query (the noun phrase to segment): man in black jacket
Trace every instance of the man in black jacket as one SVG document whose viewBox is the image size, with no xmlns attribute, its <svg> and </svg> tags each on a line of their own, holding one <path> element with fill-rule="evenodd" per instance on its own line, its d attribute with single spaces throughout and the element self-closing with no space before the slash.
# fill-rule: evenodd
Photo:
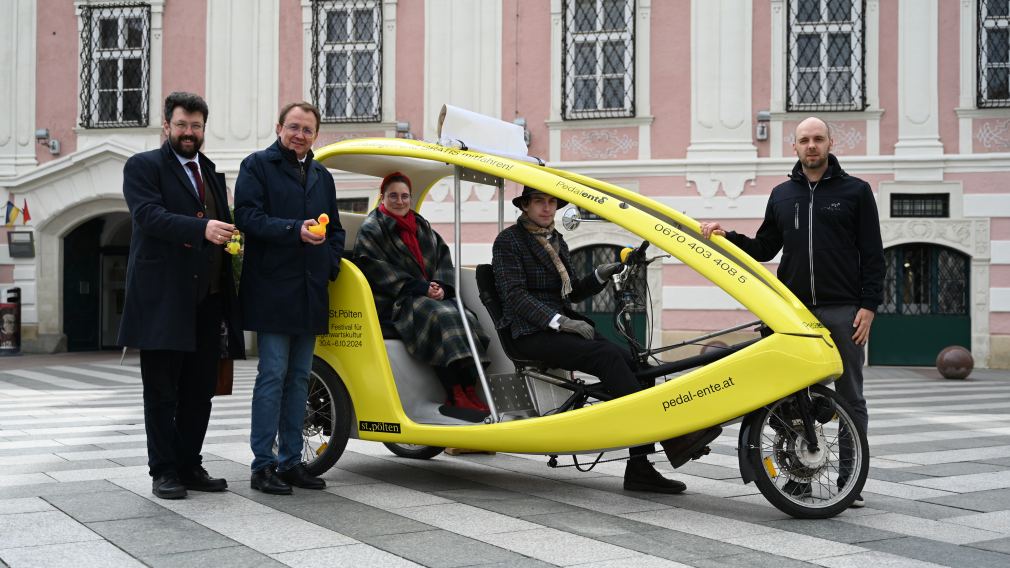
<svg viewBox="0 0 1010 568">
<path fill-rule="evenodd" d="M 767 205 L 764 220 L 754 238 L 724 230 L 718 222 L 702 223 L 702 235 L 708 239 L 712 234 L 722 235 L 759 261 L 770 261 L 782 250 L 777 276 L 814 314 L 829 330 L 838 348 L 843 364 L 843 373 L 834 387 L 852 407 L 857 423 L 866 432 L 868 417 L 863 390 L 864 349 L 876 310 L 882 299 L 884 265 L 879 220 L 875 200 L 868 183 L 845 173 L 830 150 L 833 143 L 827 123 L 812 116 L 797 125 L 793 147 L 799 159 L 787 181 L 773 188 Z M 852 506 L 863 506 L 861 495 Z"/>
<path fill-rule="evenodd" d="M 229 358 L 244 358 L 244 349 L 230 258 L 223 249 L 234 231 L 229 210 L 224 175 L 216 173 L 214 163 L 200 152 L 208 111 L 207 103 L 196 94 L 175 92 L 166 97 L 163 128 L 168 139 L 161 148 L 133 155 L 124 165 L 123 192 L 133 220 L 125 302 L 118 341 L 119 345 L 139 348 L 149 464 L 153 493 L 160 498 L 174 499 L 186 497 L 187 490 L 224 491 L 228 485 L 224 479 L 211 478 L 202 466 L 201 450 L 208 424 L 222 350 L 222 326 L 226 327 Z"/>
<path fill-rule="evenodd" d="M 502 301 L 503 316 L 498 325 L 514 338 L 514 349 L 525 358 L 546 362 L 551 367 L 585 372 L 597 376 L 610 395 L 623 396 L 644 389 L 634 374 L 635 363 L 627 352 L 598 333 L 589 319 L 571 309 L 570 302 L 583 300 L 602 291 L 611 277 L 624 267 L 619 263 L 606 264 L 581 277 L 573 273 L 567 244 L 554 227 L 555 212 L 565 202 L 529 187 L 524 187 L 523 194 L 512 202 L 523 211 L 517 224 L 502 231 L 494 241 L 492 262 L 498 294 Z M 663 477 L 646 458 L 654 449 L 654 443 L 630 448 L 624 479 L 625 490 L 677 494 L 687 489 L 685 483 Z M 721 433 L 721 428 L 717 426 L 662 441 L 665 453 L 675 468 L 689 461 Z"/>
</svg>

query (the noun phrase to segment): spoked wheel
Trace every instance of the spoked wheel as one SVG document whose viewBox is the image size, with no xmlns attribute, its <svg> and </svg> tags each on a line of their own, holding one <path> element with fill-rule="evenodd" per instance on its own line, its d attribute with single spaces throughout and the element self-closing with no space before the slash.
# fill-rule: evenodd
<svg viewBox="0 0 1010 568">
<path fill-rule="evenodd" d="M 758 488 L 773 506 L 794 517 L 807 519 L 831 517 L 846 509 L 861 492 L 868 472 L 869 450 L 865 433 L 856 427 L 850 407 L 833 389 L 814 384 L 808 390 L 784 398 L 756 411 L 749 416 L 748 452 Z M 810 396 L 808 408 L 816 438 L 816 449 L 807 439 L 798 399 L 806 393 Z"/>
<path fill-rule="evenodd" d="M 442 453 L 445 448 L 441 447 L 428 446 L 411 444 L 393 443 L 383 443 L 393 454 L 401 457 L 415 459 L 430 459 Z"/>
<path fill-rule="evenodd" d="M 313 475 L 321 475 L 335 464 L 345 449 L 350 433 L 352 411 L 350 398 L 341 379 L 325 362 L 315 357 L 310 375 L 305 418 L 303 424 L 303 459 L 309 472 Z"/>
</svg>

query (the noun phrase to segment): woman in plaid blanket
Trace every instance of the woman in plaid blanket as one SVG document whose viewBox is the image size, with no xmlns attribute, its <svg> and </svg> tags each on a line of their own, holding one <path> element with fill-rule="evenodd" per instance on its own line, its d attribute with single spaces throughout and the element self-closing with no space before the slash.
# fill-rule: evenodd
<svg viewBox="0 0 1010 568">
<path fill-rule="evenodd" d="M 395 328 L 410 354 L 432 365 L 447 393 L 447 406 L 478 412 L 481 418 L 488 413 L 488 406 L 477 397 L 476 388 L 477 371 L 454 298 L 453 267 L 448 247 L 426 219 L 411 209 L 411 181 L 406 175 L 396 172 L 385 177 L 380 187 L 380 205 L 369 214 L 359 229 L 353 252 L 356 263 L 363 272 L 371 285 L 380 321 Z M 476 334 L 482 360 L 486 363 L 485 350 L 489 341 L 473 313 L 467 311 L 469 326 Z"/>
</svg>

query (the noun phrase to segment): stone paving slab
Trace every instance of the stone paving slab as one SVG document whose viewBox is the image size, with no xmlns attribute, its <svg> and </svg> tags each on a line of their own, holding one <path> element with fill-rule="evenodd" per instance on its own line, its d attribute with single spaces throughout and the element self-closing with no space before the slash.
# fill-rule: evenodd
<svg viewBox="0 0 1010 568">
<path fill-rule="evenodd" d="M 486 542 L 531 557 L 560 566 L 569 566 L 604 560 L 614 560 L 621 559 L 628 560 L 628 564 L 637 564 L 641 555 L 624 548 L 551 528 L 543 527 L 521 531 L 489 534 L 481 537 Z"/>
<path fill-rule="evenodd" d="M 927 538 L 908 537 L 901 539 L 892 539 L 862 543 L 861 546 L 898 556 L 951 567 L 992 568 L 1007 568 L 1007 555 L 1002 553 L 983 550 L 970 546 L 963 546 L 932 540 Z"/>
<path fill-rule="evenodd" d="M 999 489 L 970 493 L 953 495 L 924 500 L 928 503 L 971 511 L 986 512 L 991 512 L 1010 509 L 1010 491 Z"/>
<path fill-rule="evenodd" d="M 195 566 L 205 566 L 217 568 L 280 568 L 285 565 L 272 558 L 242 546 L 235 546 L 223 548 L 144 556 L 139 559 L 153 568 L 191 568 Z"/>
<path fill-rule="evenodd" d="M 149 557 L 174 554 L 185 552 L 237 546 L 238 543 L 183 517 L 167 512 L 161 516 L 119 520 L 92 522 L 85 525 L 103 538 L 135 557 Z"/>
<path fill-rule="evenodd" d="M 841 521 L 883 530 L 888 530 L 911 536 L 929 539 L 935 541 L 954 544 L 965 544 L 1000 538 L 1004 535 L 998 532 L 973 528 L 956 523 L 953 519 L 958 519 L 963 517 L 954 517 L 943 522 L 892 513 L 845 518 Z"/>
<path fill-rule="evenodd" d="M 365 543 L 425 566 L 437 568 L 451 568 L 477 565 L 487 562 L 496 562 L 507 563 L 521 556 L 504 548 L 476 540 L 444 530 L 426 530 L 423 531 L 367 537 L 362 539 Z"/>
<path fill-rule="evenodd" d="M 85 523 L 146 517 L 153 517 L 165 515 L 167 511 L 163 506 L 128 491 L 108 491 L 95 493 L 79 493 L 49 496 L 44 499 L 54 507 L 69 515 L 79 522 Z"/>
<path fill-rule="evenodd" d="M 599 540 L 649 555 L 669 559 L 691 565 L 695 565 L 691 560 L 749 554 L 750 549 L 712 539 L 672 530 L 653 528 L 639 532 L 630 532 L 594 537 Z"/>
<path fill-rule="evenodd" d="M 818 564 L 787 558 L 777 555 L 756 551 L 735 555 L 707 558 L 692 559 L 685 562 L 690 565 L 699 568 L 752 568 L 760 566 L 773 566 L 777 568 L 816 568 Z"/>
<path fill-rule="evenodd" d="M 146 565 L 107 541 L 89 541 L 85 542 L 64 543 L 17 548 L 0 549 L 0 555 L 6 563 L 1 565 L 21 568 L 63 567 L 72 566 L 76 568 L 125 568 L 142 567 Z"/>
<path fill-rule="evenodd" d="M 69 516 L 59 510 L 45 510 L 39 511 L 0 515 L 0 535 L 4 536 L 0 542 L 0 547 L 7 548 L 15 548 L 86 541 L 101 540 L 100 536 L 86 526 L 79 523 Z"/>
<path fill-rule="evenodd" d="M 346 546 L 322 548 L 293 552 L 275 554 L 270 556 L 286 565 L 295 568 L 318 568 L 322 566 L 337 568 L 414 568 L 422 565 L 385 551 L 365 544 L 355 544 Z M 506 566 L 511 564 L 502 564 Z"/>
<path fill-rule="evenodd" d="M 238 363 L 235 395 L 216 399 L 203 457 L 210 474 L 229 479 L 228 493 L 193 493 L 183 501 L 162 501 L 151 495 L 135 356 L 120 368 L 117 356 L 16 367 L 0 365 L 0 568 L 41 565 L 260 566 L 505 566 L 517 568 L 561 565 L 598 568 L 803 566 L 847 567 L 1010 566 L 1010 373 L 982 371 L 979 380 L 953 383 L 922 369 L 867 368 L 866 394 L 870 402 L 872 457 L 866 508 L 849 510 L 830 520 L 804 521 L 788 518 L 740 478 L 736 452 L 739 424 L 728 425 L 705 458 L 673 471 L 660 455 L 652 456 L 662 474 L 688 482 L 688 492 L 676 496 L 623 491 L 623 462 L 599 463 L 589 472 L 547 467 L 545 456 L 471 454 L 413 461 L 394 456 L 380 444 L 351 440 L 339 464 L 323 475 L 330 486 L 324 492 L 297 490 L 291 497 L 264 495 L 249 489 L 248 408 L 256 362 Z M 16 378 L 3 370 L 31 371 Z M 626 455 L 611 451 L 603 459 Z"/>
</svg>

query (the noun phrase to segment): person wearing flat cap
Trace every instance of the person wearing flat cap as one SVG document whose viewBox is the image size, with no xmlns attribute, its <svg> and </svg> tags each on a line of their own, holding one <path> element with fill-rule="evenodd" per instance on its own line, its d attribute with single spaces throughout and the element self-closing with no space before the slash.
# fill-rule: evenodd
<svg viewBox="0 0 1010 568">
<path fill-rule="evenodd" d="M 502 301 L 503 315 L 497 327 L 512 335 L 515 350 L 521 357 L 544 362 L 551 367 L 584 372 L 598 377 L 610 394 L 621 397 L 643 389 L 634 374 L 635 363 L 627 352 L 598 333 L 589 319 L 571 309 L 571 302 L 579 302 L 602 291 L 612 276 L 622 270 L 622 263 L 604 264 L 580 278 L 573 274 L 568 247 L 563 237 L 555 228 L 555 212 L 568 203 L 526 185 L 521 194 L 512 201 L 522 212 L 517 223 L 501 232 L 494 242 L 492 265 L 498 294 Z M 685 483 L 663 477 L 646 457 L 654 451 L 654 444 L 630 448 L 624 479 L 625 490 L 667 493 L 680 493 L 686 489 Z M 679 467 L 719 435 L 721 428 L 715 427 L 660 442 L 674 467 Z"/>
</svg>

